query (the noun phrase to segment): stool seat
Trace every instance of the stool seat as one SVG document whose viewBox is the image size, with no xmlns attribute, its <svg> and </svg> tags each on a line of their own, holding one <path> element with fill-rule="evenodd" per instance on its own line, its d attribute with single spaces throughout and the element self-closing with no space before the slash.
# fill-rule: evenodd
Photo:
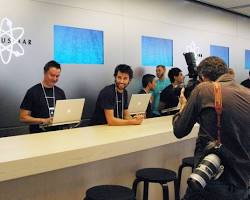
<svg viewBox="0 0 250 200">
<path fill-rule="evenodd" d="M 143 200 L 148 200 L 148 196 L 149 186 L 150 183 L 157 183 L 161 185 L 163 193 L 163 200 L 169 200 L 169 194 L 168 183 L 170 182 L 174 182 L 175 198 L 175 200 L 179 200 L 179 196 L 178 195 L 179 193 L 177 189 L 177 174 L 173 171 L 168 169 L 162 168 L 144 168 L 136 171 L 136 180 L 135 178 L 133 185 L 133 189 L 132 187 L 135 197 L 136 197 L 138 183 L 142 182 L 144 183 L 143 192 Z"/>
<path fill-rule="evenodd" d="M 123 186 L 115 185 L 98 185 L 100 186 L 95 186 L 87 190 L 85 200 L 135 200 L 134 194 L 133 193 L 131 189 Z"/>
<path fill-rule="evenodd" d="M 174 171 L 162 168 L 144 168 L 139 170 L 136 173 L 136 177 L 142 181 L 145 181 L 155 183 L 159 183 L 163 184 L 167 182 L 170 182 L 178 178 L 175 172 Z"/>
<path fill-rule="evenodd" d="M 183 164 L 186 166 L 188 166 L 193 167 L 194 165 L 194 157 L 185 157 L 187 158 L 183 158 L 182 163 Z"/>
</svg>

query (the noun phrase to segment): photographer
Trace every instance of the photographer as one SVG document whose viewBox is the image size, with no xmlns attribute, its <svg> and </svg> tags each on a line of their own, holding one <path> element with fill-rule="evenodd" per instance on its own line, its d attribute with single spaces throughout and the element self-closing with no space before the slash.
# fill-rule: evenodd
<svg viewBox="0 0 250 200">
<path fill-rule="evenodd" d="M 248 191 L 250 176 L 250 119 L 249 115 L 250 111 L 250 93 L 248 89 L 241 86 L 233 80 L 233 76 L 228 73 L 228 68 L 222 59 L 213 56 L 205 59 L 198 66 L 198 73 L 203 82 L 196 86 L 187 102 L 182 92 L 180 98 L 181 108 L 179 113 L 174 116 L 173 121 L 173 125 L 174 133 L 177 138 L 182 138 L 190 133 L 195 123 L 198 122 L 200 126 L 195 151 L 195 168 L 203 158 L 205 149 L 210 141 L 215 141 L 217 138 L 217 114 L 215 110 L 214 101 L 215 99 L 213 81 L 219 82 L 221 85 L 222 97 L 222 109 L 220 135 L 222 146 L 230 152 L 230 156 L 224 156 L 228 159 L 224 164 L 224 171 L 220 177 L 216 180 L 212 179 L 207 181 L 205 187 L 200 189 L 200 193 L 217 196 L 217 199 L 230 200 L 248 200 Z M 192 199 L 193 194 L 198 191 L 194 191 L 189 187 L 184 198 L 185 200 Z"/>
</svg>

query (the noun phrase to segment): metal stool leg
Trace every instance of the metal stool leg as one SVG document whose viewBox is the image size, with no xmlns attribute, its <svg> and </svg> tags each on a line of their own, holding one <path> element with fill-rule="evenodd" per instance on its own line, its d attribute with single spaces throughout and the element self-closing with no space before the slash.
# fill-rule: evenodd
<svg viewBox="0 0 250 200">
<path fill-rule="evenodd" d="M 136 199 L 137 189 L 138 183 L 141 181 L 139 179 L 135 179 L 133 183 L 132 190 L 134 194 L 134 195 Z"/>
<path fill-rule="evenodd" d="M 148 200 L 148 194 L 149 182 L 144 181 L 144 185 L 143 194 L 143 200 Z"/>
<path fill-rule="evenodd" d="M 182 171 L 185 166 L 183 164 L 179 167 L 178 171 L 178 175 L 177 179 L 178 177 L 177 182 L 177 189 L 176 190 L 178 191 L 179 197 L 180 195 L 180 189 L 181 181 Z"/>
<path fill-rule="evenodd" d="M 168 186 L 169 185 L 165 184 L 160 185 L 162 186 L 163 194 L 163 200 L 169 200 L 169 191 Z"/>
<path fill-rule="evenodd" d="M 175 200 L 180 200 L 180 194 L 179 190 L 178 179 L 177 179 L 175 180 L 174 181 L 174 186 L 175 196 Z"/>
</svg>

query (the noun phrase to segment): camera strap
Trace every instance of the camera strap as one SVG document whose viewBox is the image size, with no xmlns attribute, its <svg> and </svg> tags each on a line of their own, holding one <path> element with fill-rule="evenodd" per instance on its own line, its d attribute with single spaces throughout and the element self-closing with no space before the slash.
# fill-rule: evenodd
<svg viewBox="0 0 250 200">
<path fill-rule="evenodd" d="M 214 101 L 215 109 L 217 116 L 217 143 L 220 144 L 221 144 L 221 139 L 220 135 L 221 131 L 221 123 L 222 107 L 222 99 L 221 84 L 218 82 L 213 82 L 214 88 L 214 95 L 215 99 Z"/>
</svg>

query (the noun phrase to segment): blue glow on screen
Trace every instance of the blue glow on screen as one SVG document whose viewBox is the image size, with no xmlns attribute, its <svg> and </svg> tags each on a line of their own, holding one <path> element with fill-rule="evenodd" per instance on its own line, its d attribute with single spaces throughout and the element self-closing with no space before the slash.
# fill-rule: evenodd
<svg viewBox="0 0 250 200">
<path fill-rule="evenodd" d="M 142 65 L 145 66 L 155 66 L 161 64 L 167 66 L 173 66 L 173 40 L 159 38 L 144 36 L 143 35 L 141 39 L 142 45 Z"/>
<path fill-rule="evenodd" d="M 90 29 L 77 28 L 64 26 L 54 25 L 54 59 L 58 62 L 64 64 L 104 64 L 104 58 L 103 31 L 92 30 Z"/>
<path fill-rule="evenodd" d="M 245 67 L 246 69 L 250 69 L 250 50 L 245 50 Z"/>
<path fill-rule="evenodd" d="M 210 45 L 210 54 L 211 56 L 215 56 L 219 57 L 224 60 L 224 61 L 229 67 L 229 48 L 227 47 L 212 45 Z"/>
</svg>

